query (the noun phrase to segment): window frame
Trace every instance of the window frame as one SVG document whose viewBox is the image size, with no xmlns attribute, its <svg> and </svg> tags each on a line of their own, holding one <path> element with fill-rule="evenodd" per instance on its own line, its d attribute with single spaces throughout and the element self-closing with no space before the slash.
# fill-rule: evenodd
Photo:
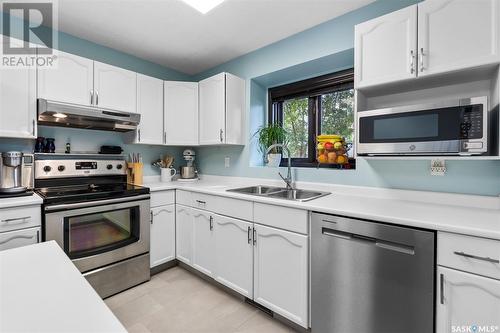
<svg viewBox="0 0 500 333">
<path fill-rule="evenodd" d="M 283 101 L 295 98 L 308 98 L 309 103 L 308 112 L 308 158 L 291 158 L 292 166 L 297 167 L 331 168 L 342 169 L 355 169 L 355 158 L 349 158 L 349 163 L 345 165 L 333 164 L 321 164 L 316 161 L 316 137 L 321 131 L 321 100 L 320 96 L 324 94 L 350 89 L 354 89 L 354 68 L 349 69 L 304 80 L 284 85 L 271 88 L 268 91 L 268 123 L 271 124 L 277 122 L 283 127 Z M 282 156 L 280 166 L 287 166 L 287 157 Z"/>
</svg>

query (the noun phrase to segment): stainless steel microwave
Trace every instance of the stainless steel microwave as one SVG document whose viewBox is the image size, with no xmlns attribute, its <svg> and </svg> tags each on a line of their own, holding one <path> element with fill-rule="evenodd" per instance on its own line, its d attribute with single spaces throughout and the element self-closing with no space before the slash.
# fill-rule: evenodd
<svg viewBox="0 0 500 333">
<path fill-rule="evenodd" d="M 405 106 L 358 112 L 357 117 L 358 130 L 357 141 L 357 155 L 476 155 L 486 153 L 488 149 L 488 97 L 481 97 L 467 98 L 437 103 Z"/>
</svg>

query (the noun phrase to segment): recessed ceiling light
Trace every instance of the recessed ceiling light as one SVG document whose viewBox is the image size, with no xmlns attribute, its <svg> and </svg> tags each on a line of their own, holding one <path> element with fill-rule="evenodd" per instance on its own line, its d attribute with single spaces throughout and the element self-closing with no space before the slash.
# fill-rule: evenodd
<svg viewBox="0 0 500 333">
<path fill-rule="evenodd" d="M 226 0 L 182 0 L 186 3 L 203 14 L 205 14 Z"/>
</svg>

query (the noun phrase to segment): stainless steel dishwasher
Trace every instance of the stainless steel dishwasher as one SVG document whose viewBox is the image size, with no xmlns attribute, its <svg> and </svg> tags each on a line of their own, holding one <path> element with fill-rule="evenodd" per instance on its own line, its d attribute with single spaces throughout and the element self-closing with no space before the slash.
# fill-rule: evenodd
<svg viewBox="0 0 500 333">
<path fill-rule="evenodd" d="M 434 333 L 434 308 L 435 236 L 434 232 L 336 216 L 314 213 L 311 219 L 311 324 L 313 333 Z"/>
</svg>

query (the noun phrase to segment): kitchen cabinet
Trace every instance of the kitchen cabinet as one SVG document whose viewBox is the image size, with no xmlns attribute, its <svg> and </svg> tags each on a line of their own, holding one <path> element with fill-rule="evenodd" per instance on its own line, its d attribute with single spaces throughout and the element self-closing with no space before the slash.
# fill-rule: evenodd
<svg viewBox="0 0 500 333">
<path fill-rule="evenodd" d="M 37 133 L 36 122 L 36 68 L 0 68 L 0 137 L 21 138 L 36 138 Z M 10 41 L 15 46 L 24 42 L 11 38 Z M 4 36 L 0 35 L 2 42 Z"/>
<path fill-rule="evenodd" d="M 55 51 L 57 58 L 57 62 L 55 67 L 38 68 L 38 98 L 89 106 L 93 104 L 94 100 L 93 96 L 94 82 L 94 62 L 93 60 L 60 51 Z"/>
<path fill-rule="evenodd" d="M 110 65 L 95 61 L 94 62 L 94 83 L 95 105 L 104 108 L 134 113 L 137 111 L 137 74 L 134 72 Z"/>
<path fill-rule="evenodd" d="M 160 145 L 164 143 L 163 120 L 163 81 L 159 79 L 141 74 L 137 74 L 137 111 L 141 116 L 140 124 L 135 134 L 135 138 L 134 143 Z"/>
<path fill-rule="evenodd" d="M 500 35 L 500 0 L 476 0 L 472 1 L 454 0 L 427 0 L 418 4 L 418 24 L 419 76 L 423 76 L 478 66 L 499 61 Z"/>
<path fill-rule="evenodd" d="M 193 210 L 188 207 L 176 205 L 176 255 L 177 259 L 189 265 L 192 265 L 193 253 Z"/>
<path fill-rule="evenodd" d="M 471 326 L 476 326 L 486 332 L 491 332 L 495 331 L 494 329 L 488 330 L 484 328 L 500 327 L 500 281 L 495 279 L 489 278 L 439 266 L 437 272 L 437 277 L 438 281 L 437 286 L 438 290 L 437 297 L 436 320 L 436 332 L 458 332 L 457 328 L 468 327 L 471 332 L 480 331 L 477 329 L 472 329 Z"/>
<path fill-rule="evenodd" d="M 414 78 L 416 77 L 417 46 L 417 5 L 413 5 L 360 24 L 355 26 L 355 82 L 357 88 L 378 84 Z"/>
<path fill-rule="evenodd" d="M 254 224 L 254 242 L 255 246 L 254 255 L 254 301 L 266 307 L 288 319 L 304 327 L 308 327 L 308 236 L 294 233 L 278 229 Z"/>
<path fill-rule="evenodd" d="M 0 233 L 0 251 L 19 247 L 38 243 L 40 240 L 40 227 L 35 227 L 37 228 L 21 229 L 8 232 Z"/>
<path fill-rule="evenodd" d="M 150 267 L 154 267 L 175 259 L 175 205 L 173 204 L 157 207 L 151 209 L 150 240 Z"/>
<path fill-rule="evenodd" d="M 226 144 L 237 145 L 243 145 L 244 143 L 245 95 L 245 80 L 228 73 L 221 73 L 199 82 L 199 123 L 200 121 L 199 135 L 200 145 L 222 145 Z"/>
<path fill-rule="evenodd" d="M 165 144 L 170 145 L 185 145 L 194 146 L 199 144 L 198 111 L 198 82 L 169 81 L 164 81 L 164 116 Z"/>
<path fill-rule="evenodd" d="M 252 239 L 253 223 L 219 215 L 215 215 L 214 219 L 215 237 L 215 265 L 214 276 L 215 280 L 232 289 L 246 297 L 253 298 L 253 243 Z"/>
<path fill-rule="evenodd" d="M 213 217 L 210 213 L 196 209 L 192 209 L 193 225 L 193 231 L 192 235 L 193 249 L 193 258 L 192 263 L 194 268 L 209 276 L 213 276 L 213 272 L 215 264 L 214 256 L 215 244 L 213 221 Z"/>
</svg>

